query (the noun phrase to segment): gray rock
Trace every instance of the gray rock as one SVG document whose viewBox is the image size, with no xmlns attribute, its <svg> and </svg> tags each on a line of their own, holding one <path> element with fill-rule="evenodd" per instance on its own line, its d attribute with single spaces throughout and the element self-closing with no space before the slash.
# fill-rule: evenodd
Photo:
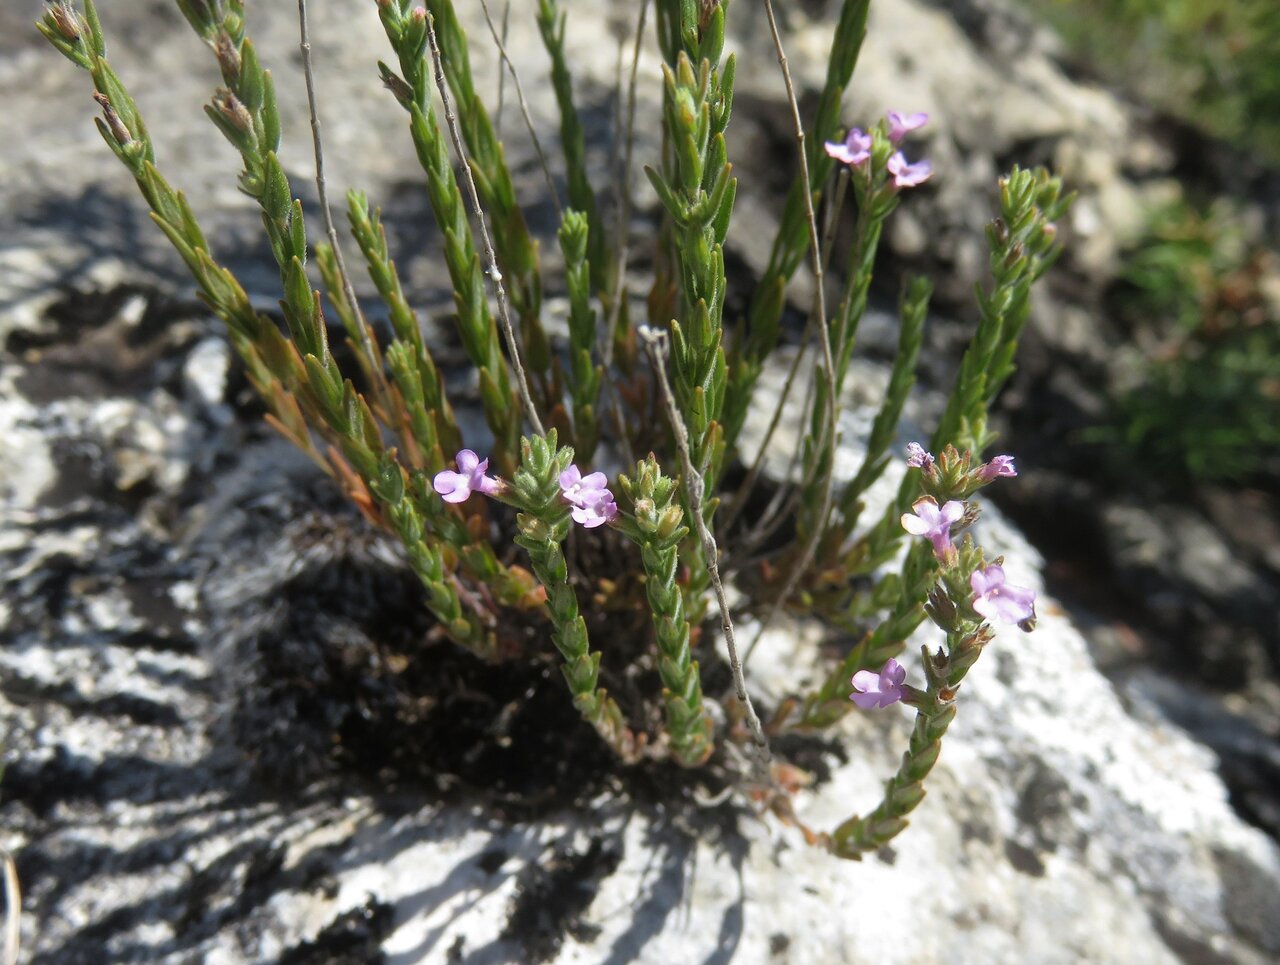
<svg viewBox="0 0 1280 965">
<path fill-rule="evenodd" d="M 1272 585 L 1238 557 L 1229 542 L 1196 511 L 1170 504 L 1152 505 L 1132 500 L 1117 500 L 1102 508 L 1103 533 L 1119 588 L 1141 601 L 1146 612 L 1184 647 L 1194 648 L 1190 664 L 1207 668 L 1229 685 L 1239 687 L 1251 678 L 1265 676 L 1277 660 L 1276 641 L 1280 640 L 1280 598 Z"/>
<path fill-rule="evenodd" d="M 1047 599 L 1036 634 L 1003 633 L 964 687 L 959 717 L 912 828 L 890 850 L 858 864 L 835 861 L 737 800 L 702 808 L 691 788 L 609 769 L 577 738 L 526 715 L 565 705 L 557 678 L 529 673 L 505 702 L 455 683 L 476 670 L 431 635 L 397 551 L 366 528 L 311 466 L 263 429 L 210 319 L 155 292 L 189 292 L 122 174 L 92 137 L 84 78 L 23 37 L 9 7 L 0 13 L 0 86 L 17 131 L 0 155 L 0 209 L 19 213 L 0 258 L 0 561 L 0 714 L 7 744 L 0 823 L 25 885 L 24 946 L 38 963 L 356 961 L 552 961 L 1057 962 L 1272 961 L 1280 952 L 1275 913 L 1280 861 L 1275 843 L 1233 813 L 1209 751 L 1189 739 L 1154 702 L 1132 711 L 1098 672 L 1070 618 Z M 907 1 L 879 6 L 851 117 L 869 117 L 892 105 L 936 112 L 928 152 L 955 174 L 920 199 L 946 260 L 970 269 L 996 157 L 1022 138 L 1076 140 L 1125 131 L 1126 110 L 1102 92 L 1073 87 L 1036 45 L 1005 44 L 999 61 L 937 7 Z M 142 100 L 164 161 L 207 219 L 211 236 L 266 306 L 276 294 L 248 202 L 232 190 L 234 161 L 199 115 L 215 73 L 170 6 L 132 0 L 106 10 L 116 64 Z M 395 204 L 394 230 L 417 246 L 407 263 L 421 302 L 442 303 L 434 233 L 415 226 L 423 207 L 400 113 L 373 81 L 372 59 L 384 49 L 371 4 L 314 5 L 334 185 L 359 182 Z M 837 736 L 846 754 L 811 746 L 805 763 L 821 778 L 795 799 L 801 818 L 822 829 L 871 804 L 905 744 L 910 719 L 898 711 L 849 717 Z M 610 116 L 618 10 L 570 2 L 574 64 L 597 128 Z M 817 679 L 822 628 L 804 624 L 773 628 L 750 667 L 752 687 L 768 702 Z M 263 56 L 294 82 L 291 5 L 255 5 L 249 16 Z M 1040 587 L 1038 554 L 991 509 L 979 526 L 989 551 L 1006 553 L 1014 580 Z M 300 83 L 282 83 L 288 169 L 305 191 L 309 160 Z M 783 112 L 773 71 L 744 71 L 743 128 L 760 130 Z M 821 26 L 794 9 L 793 62 L 810 89 L 821 75 Z M 490 787 L 474 786 L 487 752 L 540 746 L 543 775 L 500 757 Z M 522 192 L 542 189 L 514 115 L 505 120 Z M 1099 263 L 1128 209 L 1095 203 Z M 554 116 L 546 87 L 525 74 L 536 124 L 550 142 Z M 521 63 L 541 56 L 528 18 L 513 17 L 511 48 Z M 770 64 L 752 5 L 743 3 L 741 49 Z M 740 211 L 748 240 L 767 236 L 771 202 Z M 1082 159 L 1100 194 L 1121 163 L 1107 155 Z M 868 391 L 848 411 L 847 438 L 863 433 L 876 398 Z M 908 415 L 928 425 L 939 400 L 922 394 Z M 640 157 L 653 156 L 656 125 L 642 121 Z M 865 336 L 880 345 L 893 323 L 877 315 Z M 761 163 L 787 163 L 786 133 Z M 593 138 L 597 171 L 608 161 L 608 140 Z M 882 501 L 897 484 L 898 463 L 876 491 Z M 1010 62 L 1024 83 L 1004 101 Z M 923 34 L 933 36 L 938 56 L 920 56 Z M 476 705 L 433 717 L 446 700 Z M 867 362 L 865 385 L 885 379 Z M 476 724 L 466 740 L 448 724 Z"/>
</svg>

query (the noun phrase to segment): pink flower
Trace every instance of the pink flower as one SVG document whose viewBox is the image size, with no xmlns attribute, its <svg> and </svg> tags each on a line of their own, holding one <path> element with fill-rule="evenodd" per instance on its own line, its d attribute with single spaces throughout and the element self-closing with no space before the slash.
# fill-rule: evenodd
<svg viewBox="0 0 1280 965">
<path fill-rule="evenodd" d="M 926 160 L 911 164 L 907 162 L 903 153 L 899 151 L 890 158 L 887 164 L 887 170 L 893 177 L 893 186 L 898 189 L 906 187 L 913 187 L 923 183 L 932 175 L 933 171 L 931 164 Z"/>
<path fill-rule="evenodd" d="M 571 505 L 571 517 L 586 528 L 594 528 L 614 520 L 618 515 L 618 509 L 613 496 L 607 487 L 607 478 L 603 472 L 592 472 L 584 478 L 576 465 L 571 465 L 558 476 L 562 497 Z"/>
<path fill-rule="evenodd" d="M 906 115 L 893 111 L 888 111 L 887 116 L 889 124 L 888 138 L 895 145 L 901 142 L 908 132 L 924 127 L 928 120 L 928 113 L 915 113 Z"/>
<path fill-rule="evenodd" d="M 1013 455 L 997 455 L 978 470 L 978 477 L 985 482 L 989 482 L 998 477 L 1014 477 L 1018 475 L 1013 463 Z"/>
<path fill-rule="evenodd" d="M 908 444 L 906 448 L 907 456 L 907 463 L 909 467 L 922 469 L 927 472 L 932 470 L 935 462 L 934 457 L 918 443 L 913 442 Z"/>
<path fill-rule="evenodd" d="M 825 149 L 828 155 L 838 161 L 853 166 L 859 166 L 869 161 L 873 141 L 871 135 L 865 133 L 858 128 L 853 128 L 849 131 L 845 143 L 833 142 L 825 142 Z"/>
<path fill-rule="evenodd" d="M 437 473 L 433 480 L 433 488 L 447 503 L 463 503 L 473 491 L 492 496 L 500 492 L 501 484 L 496 478 L 485 475 L 489 462 L 487 458 L 481 461 L 473 450 L 463 449 L 456 454 L 457 472 L 446 470 Z"/>
<path fill-rule="evenodd" d="M 970 583 L 975 595 L 972 605 L 974 610 L 988 620 L 998 620 L 1011 624 L 1022 624 L 1035 618 L 1034 602 L 1036 596 L 1033 590 L 1005 583 L 1004 569 L 995 563 L 971 573 Z"/>
<path fill-rule="evenodd" d="M 902 514 L 900 523 L 908 533 L 929 539 L 933 545 L 936 556 L 940 559 L 945 559 L 954 549 L 950 536 L 950 526 L 957 522 L 964 516 L 965 507 L 963 502 L 955 500 L 948 501 L 940 509 L 935 499 L 927 496 L 916 501 L 913 505 L 914 514 Z"/>
<path fill-rule="evenodd" d="M 895 659 L 889 658 L 878 674 L 867 670 L 859 671 L 853 675 L 851 682 L 855 691 L 850 697 L 859 708 L 866 709 L 873 709 L 886 707 L 901 700 L 903 696 L 902 685 L 905 681 L 906 671 Z"/>
</svg>

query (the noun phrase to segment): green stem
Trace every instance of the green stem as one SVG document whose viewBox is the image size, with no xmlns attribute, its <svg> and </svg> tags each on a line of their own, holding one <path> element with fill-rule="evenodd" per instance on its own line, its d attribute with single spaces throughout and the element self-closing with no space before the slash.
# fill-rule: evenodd
<svg viewBox="0 0 1280 965">
<path fill-rule="evenodd" d="M 685 611 L 683 590 L 677 581 L 679 565 L 679 547 L 689 530 L 683 524 L 683 511 L 674 499 L 677 489 L 675 481 L 663 475 L 653 455 L 637 464 L 635 475 L 618 479 L 623 492 L 633 507 L 633 516 L 618 527 L 640 547 L 647 596 L 653 620 L 659 654 L 659 673 L 663 682 L 667 732 L 673 752 L 680 763 L 690 768 L 704 763 L 714 750 L 714 725 L 703 704 L 699 665 L 692 657 L 690 645 L 690 623 Z"/>
<path fill-rule="evenodd" d="M 601 654 L 590 650 L 586 623 L 579 611 L 575 590 L 570 582 L 567 563 L 562 548 L 572 526 L 570 511 L 560 495 L 559 476 L 573 461 L 573 449 L 558 447 L 554 428 L 546 436 L 521 439 L 521 461 L 509 499 L 522 510 L 517 517 L 518 534 L 514 541 L 528 552 L 532 570 L 547 591 L 546 610 L 552 625 L 552 640 L 563 659 L 562 671 L 578 711 L 625 761 L 637 758 L 637 743 L 615 702 L 598 683 Z"/>
</svg>

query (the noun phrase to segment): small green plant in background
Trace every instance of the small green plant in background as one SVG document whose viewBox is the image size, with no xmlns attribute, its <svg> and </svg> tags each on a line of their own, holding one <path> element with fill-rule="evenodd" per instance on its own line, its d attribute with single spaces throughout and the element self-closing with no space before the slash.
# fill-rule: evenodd
<svg viewBox="0 0 1280 965">
<path fill-rule="evenodd" d="M 1251 147 L 1280 162 L 1280 5 L 1271 0 L 1023 0 L 1061 34 L 1071 54 L 1110 81 L 1128 89 L 1142 99 L 1239 146 Z"/>
<path fill-rule="evenodd" d="M 1089 435 L 1112 446 L 1115 462 L 1140 465 L 1142 473 L 1175 481 L 1247 482 L 1264 472 L 1276 473 L 1280 442 L 1280 309 L 1275 294 L 1263 291 L 1263 279 L 1274 275 L 1280 254 L 1248 239 L 1235 206 L 1226 200 L 1206 209 L 1180 200 L 1153 211 L 1143 237 L 1126 256 L 1125 269 L 1114 300 L 1122 319 L 1145 346 L 1129 377 L 1131 386 L 1114 397 L 1110 422 Z"/>
<path fill-rule="evenodd" d="M 639 280 L 626 272 L 631 235 L 625 194 L 611 217 L 588 173 L 565 36 L 574 24 L 556 0 L 539 0 L 535 14 L 558 107 L 567 200 L 556 240 L 564 257 L 564 276 L 546 276 L 497 133 L 472 77 L 468 41 L 451 0 L 375 0 L 389 48 L 375 70 L 406 118 L 453 286 L 453 328 L 475 372 L 486 430 L 464 440 L 431 341 L 403 290 L 376 206 L 358 190 L 346 196 L 350 232 L 389 325 L 381 338 L 354 289 L 328 205 L 304 0 L 298 3 L 304 78 L 310 95 L 320 207 L 328 242 L 314 246 L 283 160 L 275 83 L 249 39 L 244 0 L 174 0 L 221 74 L 206 113 L 241 156 L 240 189 L 257 202 L 281 279 L 281 321 L 262 313 L 212 251 L 190 203 L 164 176 L 139 108 L 107 59 L 105 35 L 94 1 L 57 0 L 37 25 L 53 46 L 92 78 L 102 138 L 135 178 L 154 220 L 192 272 L 203 299 L 222 320 L 273 425 L 331 476 L 369 520 L 398 538 L 444 634 L 483 661 L 557 661 L 574 706 L 623 762 L 715 769 L 751 800 L 798 824 L 768 739 L 786 731 L 828 728 L 851 710 L 905 703 L 917 711 L 908 750 L 879 807 L 826 833 L 804 829 L 807 839 L 849 859 L 881 846 L 905 827 L 953 717 L 961 681 L 992 637 L 992 620 L 1032 628 L 1033 593 L 1006 582 L 1001 560 L 987 561 L 968 530 L 978 516 L 977 490 L 1015 472 L 1010 456 L 982 457 L 993 442 L 986 411 L 1012 370 L 1032 288 L 1058 255 L 1055 224 L 1071 201 L 1047 172 L 1015 169 L 999 182 L 998 215 L 988 228 L 991 280 L 978 291 L 979 322 L 930 446 L 912 445 L 898 496 L 871 521 L 863 520 L 867 491 L 886 470 L 919 355 L 932 285 L 914 278 L 901 296 L 899 353 L 859 471 L 841 479 L 835 470 L 844 389 L 883 229 L 898 205 L 935 173 L 907 141 L 928 118 L 893 112 L 866 130 L 841 126 L 841 103 L 863 41 L 870 0 L 844 0 L 834 30 L 827 78 L 813 119 L 801 116 L 770 1 L 765 6 L 796 130 L 796 172 L 767 269 L 743 318 L 729 317 L 724 251 L 740 186 L 726 148 L 738 59 L 725 51 L 725 17 L 744 0 L 654 0 L 664 147 L 644 168 L 662 211 L 653 273 Z M 778 424 L 806 351 L 816 349 L 811 400 L 800 415 L 801 447 L 769 508 L 748 526 L 728 527 L 759 481 L 763 451 L 745 452 L 740 430 L 777 346 L 788 282 L 806 263 L 817 281 L 804 342 L 781 397 L 768 400 Z M 765 627 L 784 608 L 861 636 L 815 690 L 786 699 L 762 725 L 747 691 L 735 626 Z M 829 304 L 823 224 L 852 217 L 855 238 Z M 912 687 L 898 658 L 926 618 L 942 632 L 942 645 L 922 649 L 923 689 Z M 722 632 L 732 685 L 708 691 L 701 667 L 717 658 L 712 613 Z M 568 295 L 568 340 L 548 335 L 544 291 Z M 329 339 L 345 338 L 355 366 L 342 369 Z M 724 484 L 733 460 L 753 467 L 734 489 Z M 720 573 L 734 572 L 742 600 L 732 604 Z M 651 5 L 640 0 L 635 64 Z M 793 537 L 778 539 L 778 525 L 794 517 Z M 647 319 L 633 307 L 647 293 Z"/>
</svg>

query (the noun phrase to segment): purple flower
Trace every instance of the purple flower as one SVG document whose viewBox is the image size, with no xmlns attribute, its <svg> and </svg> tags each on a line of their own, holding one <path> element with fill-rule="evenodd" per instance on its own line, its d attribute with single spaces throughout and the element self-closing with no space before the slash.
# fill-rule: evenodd
<svg viewBox="0 0 1280 965">
<path fill-rule="evenodd" d="M 844 143 L 834 142 L 825 142 L 825 149 L 828 155 L 838 161 L 853 166 L 859 166 L 869 161 L 873 141 L 871 135 L 866 133 L 855 127 L 850 130 Z"/>
<path fill-rule="evenodd" d="M 1018 474 L 1013 463 L 1013 455 L 996 455 L 991 461 L 980 468 L 977 475 L 984 482 L 989 482 L 998 477 L 1016 477 Z"/>
<path fill-rule="evenodd" d="M 933 456 L 918 443 L 913 442 L 908 444 L 906 448 L 907 456 L 907 466 L 914 468 L 918 468 L 928 472 L 932 470 L 935 461 Z"/>
<path fill-rule="evenodd" d="M 456 454 L 457 472 L 446 470 L 437 473 L 433 480 L 433 488 L 448 503 L 463 503 L 473 491 L 492 496 L 497 494 L 501 488 L 501 483 L 495 478 L 485 475 L 489 462 L 487 458 L 481 461 L 473 450 L 463 449 Z"/>
<path fill-rule="evenodd" d="M 898 151 L 890 158 L 887 164 L 887 170 L 893 177 L 893 186 L 898 189 L 917 186 L 927 180 L 932 175 L 933 171 L 931 164 L 926 160 L 911 164 L 907 162 L 903 153 Z"/>
<path fill-rule="evenodd" d="M 902 514 L 900 523 L 908 533 L 929 539 L 933 545 L 936 556 L 940 559 L 945 559 L 954 549 L 950 536 L 950 526 L 957 522 L 964 516 L 965 507 L 963 502 L 955 500 L 948 501 L 940 509 L 935 499 L 927 496 L 916 501 L 913 505 L 914 514 Z"/>
<path fill-rule="evenodd" d="M 1011 624 L 1022 624 L 1035 618 L 1034 602 L 1036 596 L 1033 590 L 1006 583 L 1003 568 L 995 563 L 971 573 L 970 583 L 975 595 L 972 605 L 974 610 L 988 620 L 998 620 Z"/>
<path fill-rule="evenodd" d="M 873 709 L 886 707 L 901 700 L 903 696 L 902 686 L 906 676 L 906 669 L 891 657 L 878 674 L 867 670 L 859 671 L 853 675 L 851 682 L 855 691 L 850 697 L 859 708 L 866 709 Z"/>
<path fill-rule="evenodd" d="M 895 145 L 901 142 L 908 132 L 924 127 L 928 120 L 928 113 L 915 113 L 906 115 L 893 111 L 888 111 L 887 116 L 889 124 L 888 138 Z"/>
<path fill-rule="evenodd" d="M 584 477 L 576 465 L 571 465 L 558 476 L 562 496 L 571 506 L 571 517 L 586 528 L 594 528 L 616 519 L 618 515 L 618 509 L 613 496 L 607 487 L 607 478 L 603 472 L 593 472 Z"/>
</svg>

